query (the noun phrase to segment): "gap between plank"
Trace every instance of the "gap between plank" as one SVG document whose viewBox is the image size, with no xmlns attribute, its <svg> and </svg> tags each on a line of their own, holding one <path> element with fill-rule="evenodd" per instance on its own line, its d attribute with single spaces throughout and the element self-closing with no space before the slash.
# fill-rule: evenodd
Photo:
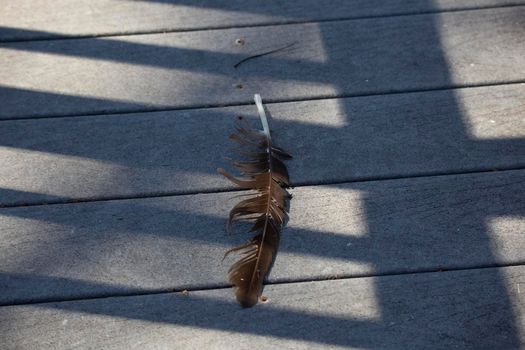
<svg viewBox="0 0 525 350">
<path fill-rule="evenodd" d="M 146 193 L 128 196 L 124 195 L 120 196 L 114 196 L 86 198 L 66 199 L 42 202 L 29 202 L 0 205 L 0 209 L 31 207 L 38 206 L 59 205 L 111 201 L 172 197 L 196 195 L 201 194 L 213 194 L 235 192 L 245 191 L 245 189 L 239 188 L 234 188 L 224 187 L 222 188 L 212 188 L 208 189 L 167 192 L 160 192 Z M 382 181 L 434 177 L 452 176 L 515 171 L 525 170 L 525 163 L 514 167 L 484 168 L 467 170 L 439 172 L 422 172 L 417 174 L 407 175 L 373 176 L 369 176 L 357 177 L 353 179 L 314 181 L 305 181 L 290 184 L 291 189 L 310 186 L 324 186 L 354 183 L 362 183 Z"/>
<path fill-rule="evenodd" d="M 279 279 L 275 281 L 263 283 L 265 286 L 274 285 L 297 284 L 315 282 L 342 280 L 347 280 L 363 278 L 389 277 L 435 273 L 444 273 L 458 271 L 462 271 L 492 269 L 497 269 L 507 267 L 525 266 L 525 261 L 513 262 L 515 263 L 503 264 L 473 265 L 471 266 L 441 267 L 422 269 L 393 270 L 381 273 L 345 274 L 340 275 L 336 277 L 332 276 L 324 276 L 308 278 L 291 279 Z M 230 284 L 223 283 L 203 286 L 199 286 L 184 288 L 163 288 L 147 290 L 141 290 L 118 293 L 96 293 L 83 295 L 76 297 L 52 298 L 37 298 L 21 300 L 14 302 L 10 302 L 0 303 L 0 308 L 14 306 L 43 304 L 79 301 L 85 301 L 110 298 L 123 297 L 134 297 L 187 292 L 189 293 L 202 291 L 226 289 L 233 288 Z"/>
<path fill-rule="evenodd" d="M 410 11 L 394 14 L 390 14 L 348 17 L 341 17 L 324 19 L 298 20 L 288 20 L 250 24 L 241 24 L 237 25 L 200 27 L 189 28 L 169 29 L 165 28 L 163 29 L 140 31 L 106 32 L 108 33 L 78 35 L 56 34 L 50 34 L 46 37 L 39 37 L 24 39 L 0 39 L 0 43 L 17 43 L 39 41 L 75 40 L 82 39 L 105 38 L 139 35 L 146 35 L 208 31 L 232 29 L 293 25 L 300 24 L 320 23 L 344 21 L 365 20 L 370 19 L 415 16 L 444 13 L 462 12 L 505 8 L 524 7 L 524 4 L 508 4 L 506 5 L 494 5 L 466 7 L 451 9 L 420 11 Z"/>
<path fill-rule="evenodd" d="M 395 89 L 377 92 L 369 92 L 349 94 L 331 94 L 285 99 L 265 98 L 265 105 L 271 104 L 300 102 L 350 98 L 408 94 L 413 93 L 417 93 L 475 88 L 525 84 L 525 79 L 517 80 L 502 81 L 486 83 L 455 85 L 433 88 L 410 89 L 402 90 L 395 90 Z M 190 105 L 177 107 L 133 109 L 125 109 L 112 112 L 98 111 L 80 113 L 31 115 L 7 118 L 0 118 L 0 123 L 12 121 L 66 118 L 76 118 L 94 116 L 109 116 L 133 114 L 148 113 L 155 113 L 177 111 L 186 111 L 200 109 L 214 109 L 231 107 L 248 106 L 253 105 L 253 101 L 245 102 L 207 104 L 197 105 Z"/>
</svg>

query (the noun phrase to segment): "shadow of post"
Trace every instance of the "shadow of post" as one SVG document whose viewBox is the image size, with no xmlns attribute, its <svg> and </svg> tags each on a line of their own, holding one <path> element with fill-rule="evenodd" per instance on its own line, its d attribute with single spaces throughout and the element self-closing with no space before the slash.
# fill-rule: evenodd
<svg viewBox="0 0 525 350">
<path fill-rule="evenodd" d="M 500 334 L 508 348 L 518 348 L 520 344 L 511 304 L 503 278 L 496 268 L 490 271 L 490 288 L 488 294 L 479 293 L 479 286 L 462 284 L 460 279 L 444 287 L 456 289 L 446 300 L 445 306 L 437 305 L 428 300 L 424 306 L 431 310 L 428 315 L 417 314 L 414 323 L 389 331 L 389 327 L 406 318 L 406 313 L 419 313 L 417 300 L 427 296 L 424 276 L 420 286 L 399 284 L 394 291 L 391 284 L 383 283 L 381 278 L 374 286 L 380 315 L 379 320 L 372 322 L 317 315 L 269 307 L 262 307 L 249 311 L 234 311 L 236 322 L 220 323 L 213 321 L 224 317 L 225 310 L 232 310 L 233 304 L 197 297 L 178 300 L 172 304 L 158 300 L 181 297 L 171 295 L 144 298 L 149 306 L 146 311 L 132 307 L 138 300 L 131 298 L 122 302 L 128 306 L 116 309 L 106 302 L 86 301 L 75 303 L 42 304 L 37 307 L 63 309 L 91 314 L 98 314 L 163 323 L 169 323 L 302 340 L 328 344 L 355 346 L 373 349 L 382 347 L 384 340 L 372 337 L 379 329 L 387 336 L 398 336 L 396 346 L 408 349 L 415 336 L 422 345 L 429 339 L 445 344 L 449 342 L 470 346 L 477 341 L 476 348 L 487 347 L 486 338 L 479 337 L 479 332 L 492 335 Z M 348 32 L 354 45 L 352 52 L 333 50 L 342 36 L 335 34 L 332 23 L 319 23 L 319 29 L 327 53 L 331 53 L 323 64 L 310 66 L 320 72 L 326 69 L 327 75 L 319 74 L 319 83 L 329 84 L 332 78 L 344 70 L 348 81 L 343 84 L 339 78 L 333 87 L 336 92 L 347 91 L 355 79 L 366 79 L 371 91 L 380 85 L 386 94 L 390 87 L 384 88 L 383 81 L 410 75 L 416 88 L 429 89 L 436 86 L 447 87 L 455 86 L 441 42 L 439 16 L 409 16 L 404 20 L 388 18 L 374 20 L 386 34 L 379 43 L 368 26 L 369 20 L 361 20 L 362 27 L 354 27 L 357 32 Z M 373 242 L 385 241 L 391 244 L 390 250 L 386 243 L 383 251 L 367 256 L 367 252 L 347 250 L 338 252 L 337 258 L 350 258 L 361 257 L 361 261 L 370 264 L 375 271 L 386 271 L 399 256 L 408 260 L 420 254 L 420 247 L 438 243 L 426 241 L 423 233 L 420 240 L 409 247 L 397 244 L 406 241 L 398 238 L 410 232 L 430 230 L 443 223 L 443 215 L 451 219 L 448 226 L 441 226 L 439 230 L 457 230 L 458 254 L 469 254 L 469 246 L 461 245 L 462 217 L 455 216 L 456 208 L 473 199 L 461 194 L 443 193 L 437 207 L 421 208 L 423 215 L 417 217 L 408 228 L 407 223 L 389 215 L 390 208 L 380 205 L 385 188 L 378 186 L 363 195 L 363 205 L 367 219 L 366 238 Z M 505 196 L 499 198 L 477 198 L 470 214 L 478 218 L 476 227 L 468 227 L 477 241 L 486 243 L 475 252 L 490 260 L 495 260 L 494 246 L 490 240 L 487 224 L 489 218 L 477 214 L 476 207 L 489 208 L 494 201 L 500 201 L 500 208 L 505 208 Z M 470 323 L 461 318 L 440 329 L 432 329 L 433 317 L 447 317 L 456 311 L 461 314 L 478 312 L 469 298 L 479 297 L 496 301 L 487 312 L 499 314 L 487 325 L 474 320 Z M 471 142 L 454 90 L 441 91 L 440 105 L 447 105 L 447 136 Z M 276 59 L 269 56 L 261 58 L 257 68 L 248 72 L 238 69 L 238 77 L 249 80 L 252 75 L 264 75 L 278 79 L 294 80 L 301 76 L 301 72 L 293 70 L 292 63 L 287 63 L 292 71 L 283 73 L 279 69 L 269 70 L 265 63 Z M 414 138 L 405 141 L 411 146 L 418 144 L 419 138 L 425 138 L 428 128 L 413 121 Z M 333 133 L 353 133 L 357 138 L 360 131 L 352 130 L 352 116 L 355 110 L 345 110 L 347 126 Z M 399 189 L 399 196 L 407 200 L 422 193 L 411 193 L 410 181 L 405 181 L 406 186 Z M 494 216 L 511 216 L 524 214 L 509 207 L 509 211 L 492 212 Z M 417 21 L 421 24 L 419 32 L 411 31 L 410 21 Z M 280 321 L 264 329 L 256 326 L 265 323 L 270 319 Z M 59 284 L 71 284 L 83 289 L 85 284 L 60 280 Z M 335 254 L 314 248 L 316 254 L 329 257 Z M 207 318 L 188 317 L 197 312 L 207 314 Z M 507 142 L 499 140 L 495 147 L 506 147 Z M 484 141 L 475 140 L 477 147 L 484 148 Z M 288 324 L 300 325 L 303 329 L 299 332 Z M 397 159 L 382 159 L 388 163 L 396 164 Z M 296 129 L 306 132 L 306 127 L 297 124 Z M 398 89 L 415 89 L 401 84 Z M 119 55 L 107 51 L 113 60 Z M 361 62 L 374 62 L 369 67 Z M 348 187 L 362 189 L 359 184 Z M 440 261 L 435 257 L 429 256 L 429 260 Z M 293 129 L 294 125 L 290 123 L 285 127 Z M 331 338 L 324 338 L 323 334 L 330 334 Z M 345 284 L 332 283 L 343 288 Z M 435 338 L 428 336 L 435 331 Z"/>
</svg>

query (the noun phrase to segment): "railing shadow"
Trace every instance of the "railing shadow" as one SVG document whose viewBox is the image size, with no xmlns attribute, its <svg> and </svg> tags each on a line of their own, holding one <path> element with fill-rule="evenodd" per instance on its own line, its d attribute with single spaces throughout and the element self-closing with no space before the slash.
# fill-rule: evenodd
<svg viewBox="0 0 525 350">
<path fill-rule="evenodd" d="M 497 269 L 491 269 L 482 277 L 474 277 L 472 283 L 463 284 L 460 279 L 427 280 L 423 275 L 420 286 L 408 285 L 403 277 L 376 278 L 373 284 L 379 318 L 373 321 L 331 316 L 265 305 L 249 310 L 241 310 L 233 303 L 221 301 L 221 293 L 215 299 L 202 296 L 155 295 L 114 300 L 99 300 L 34 304 L 35 308 L 49 309 L 222 330 L 328 344 L 369 348 L 415 348 L 450 344 L 476 348 L 489 348 L 496 343 L 502 347 L 517 348 L 520 344 L 513 307 L 502 276 Z M 486 213 L 496 216 L 523 216 L 524 209 L 509 204 L 516 200 L 516 192 L 489 192 L 491 196 L 469 196 L 469 181 L 460 181 L 466 190 L 435 194 L 431 186 L 424 193 L 412 192 L 411 181 L 401 180 L 401 188 L 395 181 L 372 186 L 351 183 L 343 188 L 363 191 L 363 209 L 367 228 L 360 238 L 352 239 L 329 232 L 286 231 L 288 241 L 304 237 L 312 244 L 288 245 L 284 241 L 281 253 L 299 253 L 314 257 L 331 258 L 368 264 L 373 273 L 406 273 L 414 269 L 467 268 L 501 263 L 488 231 Z M 431 19 L 438 16 L 412 19 L 425 23 L 423 32 L 415 33 L 408 28 L 392 26 L 386 21 L 382 23 L 387 34 L 381 38 L 384 49 L 372 52 L 369 46 L 375 32 L 365 27 L 350 32 L 354 50 L 339 50 L 336 42 L 343 37 L 335 35 L 331 23 L 320 23 L 319 29 L 326 51 L 326 62 L 296 65 L 294 61 L 271 56 L 262 58 L 253 70 L 238 70 L 235 74 L 247 80 L 260 77 L 286 81 L 332 84 L 333 91 L 358 94 L 451 87 L 455 84 L 448 70 L 446 55 L 441 48 L 439 25 Z M 77 261 L 71 254 L 80 254 L 82 263 L 97 264 L 96 244 L 118 229 L 125 233 L 107 240 L 148 234 L 152 231 L 147 217 L 152 217 L 160 226 L 153 234 L 171 240 L 175 237 L 218 245 L 217 233 L 206 230 L 195 238 L 194 225 L 220 227 L 222 220 L 208 215 L 196 215 L 183 208 L 149 208 L 135 201 L 121 201 L 112 212 L 105 212 L 106 206 L 100 206 L 86 217 L 87 203 L 58 213 L 59 209 L 11 208 L 1 210 L 2 215 L 50 223 L 63 228 L 63 241 L 69 242 L 70 252 L 58 243 L 56 250 L 46 242 L 27 254 L 36 260 L 21 262 L 18 267 L 44 271 L 56 256 L 64 255 L 58 262 Z M 92 46 L 77 48 L 73 42 L 53 47 L 41 42 L 28 46 L 36 51 L 167 68 L 210 73 L 229 76 L 233 71 L 214 67 L 202 67 L 202 59 L 235 62 L 240 56 L 107 41 L 93 39 Z M 5 271 L 2 278 L 7 291 L 18 283 L 18 287 L 43 285 L 55 291 L 63 289 L 122 294 L 145 290 L 87 281 Z M 450 154 L 447 143 L 439 143 L 442 138 L 470 140 L 454 90 L 440 92 L 441 102 L 446 108 L 449 135 L 433 134 L 437 141 L 429 150 L 411 151 L 417 157 L 422 152 L 433 159 L 436 169 L 447 162 L 439 153 Z M 124 103 L 65 95 L 70 100 L 63 111 L 78 103 L 87 103 L 93 111 L 143 108 L 142 104 Z M 362 142 L 352 123 L 356 110 L 350 110 L 341 104 L 349 127 L 320 129 L 328 138 L 318 142 L 330 142 L 331 132 L 336 138 L 347 132 Z M 415 131 L 409 140 L 396 140 L 416 147 L 420 138 L 425 138 L 429 130 L 412 120 Z M 480 149 L 520 148 L 524 140 L 500 140 Z M 287 123 L 282 127 L 300 135 L 308 135 L 316 126 Z M 7 88 L 13 102 L 31 98 L 31 92 Z M 333 162 L 352 145 L 348 138 L 342 145 L 335 144 Z M 133 159 L 114 154 L 104 160 L 134 166 Z M 88 150 L 74 147 L 70 150 L 56 151 L 89 157 Z M 431 197 L 434 202 L 422 201 L 422 206 L 406 207 L 410 201 L 421 197 Z M 200 276 L 203 268 L 189 265 L 182 273 Z M 379 155 L 377 159 L 394 168 L 399 160 Z M 398 194 L 399 202 L 382 199 L 387 191 Z M 456 246 L 445 260 L 435 253 Z M 97 227 L 98 236 L 87 236 L 84 227 Z M 123 45 L 138 55 L 122 56 L 120 50 Z M 48 144 L 26 147 L 41 151 L 51 151 Z M 167 245 L 161 253 L 163 264 L 171 256 Z M 409 82 L 399 81 L 398 74 L 416 76 Z M 359 66 L 354 63 L 372 59 L 374 66 Z M 180 55 L 190 57 L 184 64 L 172 60 Z M 270 98 L 278 99 L 279 89 L 270 89 Z M 371 140 L 377 150 L 388 143 Z M 340 288 L 346 288 L 345 282 L 326 282 Z M 355 89 L 352 83 L 366 79 L 370 87 L 362 83 Z M 482 317 L 470 319 L 464 315 L 473 313 Z M 437 329 L 432 326 L 438 319 L 444 320 Z M 398 203 L 404 203 L 405 210 L 396 211 Z M 403 128 L 403 122 L 391 124 L 398 128 Z M 397 80 L 397 86 L 389 85 L 389 80 Z M 82 220 L 71 221 L 72 213 Z M 122 213 L 129 217 L 125 220 L 118 220 Z M 289 92 L 288 98 L 302 97 Z M 461 235 L 463 227 L 471 236 Z M 161 58 L 151 62 L 151 54 Z M 294 144 L 286 146 L 294 154 Z M 480 293 L 479 284 L 483 282 L 484 290 Z M 461 265 L 460 261 L 469 261 L 470 265 Z M 464 277 L 476 271 L 458 274 Z M 382 137 L 396 137 L 383 132 Z M 364 154 L 363 165 L 370 154 Z M 248 88 L 246 95 L 256 92 Z M 480 315 L 478 306 L 485 307 Z M 480 140 L 475 145 L 487 145 Z M 53 264 L 47 273 L 53 274 Z M 439 290 L 447 295 L 440 298 Z M 304 68 L 313 74 L 305 75 Z M 352 303 L 352 296 L 344 300 Z M 397 45 L 404 49 L 391 49 Z"/>
</svg>

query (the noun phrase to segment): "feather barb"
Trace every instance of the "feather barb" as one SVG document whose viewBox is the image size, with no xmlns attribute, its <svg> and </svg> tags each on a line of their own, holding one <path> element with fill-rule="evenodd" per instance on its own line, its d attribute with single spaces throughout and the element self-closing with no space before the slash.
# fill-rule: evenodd
<svg viewBox="0 0 525 350">
<path fill-rule="evenodd" d="M 230 267 L 228 274 L 229 281 L 234 285 L 236 298 L 243 307 L 250 307 L 256 304 L 262 292 L 264 280 L 268 274 L 278 249 L 280 232 L 287 218 L 287 202 L 290 196 L 286 189 L 289 183 L 288 172 L 283 161 L 292 158 L 286 151 L 272 144 L 269 126 L 265 110 L 260 95 L 256 94 L 254 98 L 264 131 L 252 129 L 246 121 L 240 119 L 236 126 L 236 132 L 230 136 L 231 140 L 238 143 L 240 147 L 239 152 L 245 159 L 233 163 L 243 177 L 237 178 L 223 169 L 217 171 L 243 189 L 255 190 L 255 194 L 241 201 L 231 209 L 227 226 L 229 233 L 232 229 L 233 223 L 238 220 L 249 220 L 254 223 L 249 232 L 255 232 L 254 237 L 249 241 L 226 252 L 225 257 L 234 252 L 239 253 L 242 257 Z"/>
</svg>

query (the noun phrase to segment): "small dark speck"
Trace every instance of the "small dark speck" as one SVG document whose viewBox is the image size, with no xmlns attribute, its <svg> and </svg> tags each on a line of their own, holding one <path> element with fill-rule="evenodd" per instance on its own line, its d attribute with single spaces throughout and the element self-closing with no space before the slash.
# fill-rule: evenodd
<svg viewBox="0 0 525 350">
<path fill-rule="evenodd" d="M 237 38 L 235 41 L 235 42 L 237 45 L 241 45 L 241 46 L 245 44 L 245 39 L 243 38 Z"/>
<path fill-rule="evenodd" d="M 267 303 L 269 300 L 269 298 L 265 296 L 261 296 L 260 301 L 263 303 Z"/>
<path fill-rule="evenodd" d="M 243 85 L 241 84 L 237 84 L 234 86 L 238 89 L 242 89 L 243 87 Z"/>
<path fill-rule="evenodd" d="M 240 120 L 244 119 L 243 118 L 243 116 L 238 116 L 237 118 Z"/>
</svg>

